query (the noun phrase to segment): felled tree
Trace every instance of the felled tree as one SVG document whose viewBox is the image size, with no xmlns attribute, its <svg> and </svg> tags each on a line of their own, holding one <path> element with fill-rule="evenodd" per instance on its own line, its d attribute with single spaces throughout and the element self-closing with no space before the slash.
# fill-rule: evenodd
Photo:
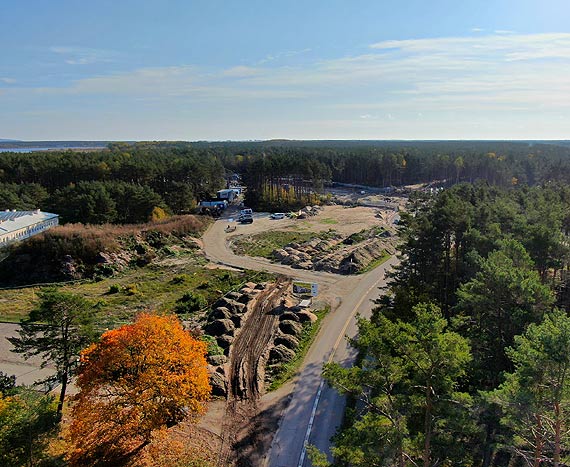
<svg viewBox="0 0 570 467">
<path fill-rule="evenodd" d="M 205 357 L 207 344 L 195 339 L 184 330 L 176 317 L 141 314 L 135 323 L 104 333 L 99 343 L 92 345 L 81 353 L 81 363 L 77 384 L 80 389 L 72 414 L 73 420 L 70 428 L 69 439 L 75 447 L 70 459 L 72 465 L 118 465 L 123 458 L 148 443 L 154 430 L 175 425 L 187 416 L 200 414 L 204 409 L 203 403 L 210 397 L 210 388 Z"/>
</svg>

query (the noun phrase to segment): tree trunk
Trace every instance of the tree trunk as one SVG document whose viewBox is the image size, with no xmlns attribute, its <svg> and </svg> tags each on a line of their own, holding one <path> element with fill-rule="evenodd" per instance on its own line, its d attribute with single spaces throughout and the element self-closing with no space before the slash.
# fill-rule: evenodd
<svg viewBox="0 0 570 467">
<path fill-rule="evenodd" d="M 542 423 L 541 416 L 537 414 L 537 435 L 535 438 L 535 449 L 533 463 L 533 467 L 540 467 L 542 454 L 543 439 L 542 434 Z"/>
<path fill-rule="evenodd" d="M 562 428 L 560 408 L 560 402 L 556 401 L 554 405 L 555 427 L 554 454 L 553 452 L 553 467 L 559 467 L 560 463 L 561 443 L 561 430 Z"/>
<path fill-rule="evenodd" d="M 431 423 L 432 405 L 432 388 L 430 383 L 428 382 L 426 389 L 426 409 L 424 423 L 424 428 L 425 438 L 424 442 L 423 463 L 423 467 L 430 467 L 431 447 L 431 435 L 432 427 Z"/>
<path fill-rule="evenodd" d="M 64 374 L 61 382 L 62 382 L 59 399 L 57 409 L 57 413 L 60 414 L 62 413 L 63 406 L 65 398 L 68 379 L 68 374 L 67 369 Z"/>
</svg>

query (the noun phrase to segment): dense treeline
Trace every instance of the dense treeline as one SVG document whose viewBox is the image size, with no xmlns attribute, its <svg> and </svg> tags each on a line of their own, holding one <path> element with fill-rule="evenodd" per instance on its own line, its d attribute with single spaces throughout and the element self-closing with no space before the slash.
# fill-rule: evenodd
<svg viewBox="0 0 570 467">
<path fill-rule="evenodd" d="M 464 181 L 484 180 L 499 186 L 527 185 L 531 186 L 549 181 L 570 182 L 570 147 L 561 143 L 557 144 L 510 142 L 363 142 L 356 141 L 309 142 L 268 141 L 264 142 L 193 143 L 171 142 L 111 143 L 107 149 L 88 152 L 58 151 L 30 153 L 0 153 L 0 209 L 31 209 L 36 207 L 62 214 L 62 222 L 104 223 L 147 222 L 153 207 L 159 207 L 175 214 L 191 211 L 199 199 L 210 196 L 223 186 L 227 174 L 234 171 L 242 174 L 244 183 L 248 186 L 247 203 L 255 208 L 282 210 L 316 202 L 319 194 L 329 181 L 380 187 L 437 181 L 449 185 Z"/>
<path fill-rule="evenodd" d="M 219 159 L 208 151 L 196 152 L 187 146 L 182 148 L 152 144 L 130 145 L 117 143 L 102 151 L 86 152 L 40 152 L 27 154 L 9 153 L 0 153 L 0 209 L 30 209 L 39 208 L 61 214 L 62 222 L 105 223 L 124 223 L 145 222 L 150 219 L 153 208 L 159 207 L 175 214 L 191 211 L 199 198 L 215 191 L 223 186 L 224 169 Z"/>
<path fill-rule="evenodd" d="M 248 188 L 248 204 L 276 208 L 284 204 L 284 200 L 292 199 L 299 205 L 308 192 L 318 193 L 327 182 L 336 182 L 381 187 L 431 182 L 436 181 L 449 185 L 464 181 L 484 180 L 498 186 L 533 185 L 549 181 L 570 182 L 570 149 L 562 145 L 501 142 L 366 142 L 281 142 L 229 144 L 215 148 L 226 167 L 243 174 Z"/>
<path fill-rule="evenodd" d="M 414 465 L 433 466 L 440 465 L 487 466 L 567 465 L 570 458 L 570 379 L 570 326 L 568 293 L 569 277 L 570 186 L 560 184 L 504 189 L 482 183 L 457 185 L 434 196 L 420 194 L 411 200 L 409 212 L 402 215 L 401 234 L 401 262 L 393 274 L 390 292 L 380 300 L 370 320 L 361 320 L 359 336 L 351 343 L 360 351 L 361 360 L 355 368 L 346 369 L 333 364 L 324 371 L 329 381 L 342 392 L 352 394 L 360 400 L 346 428 L 336 437 L 335 455 L 349 465 L 409 466 Z"/>
</svg>

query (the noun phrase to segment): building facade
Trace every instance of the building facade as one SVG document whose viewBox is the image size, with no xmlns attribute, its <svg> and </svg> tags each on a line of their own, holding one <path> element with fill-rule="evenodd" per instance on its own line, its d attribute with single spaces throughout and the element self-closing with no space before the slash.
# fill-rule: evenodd
<svg viewBox="0 0 570 467">
<path fill-rule="evenodd" d="M 59 221 L 59 215 L 50 213 L 43 212 L 38 209 L 33 211 L 18 211 L 12 210 L 0 211 L 0 248 L 8 245 L 14 242 L 20 241 L 42 232 L 50 228 L 58 225 Z"/>
</svg>

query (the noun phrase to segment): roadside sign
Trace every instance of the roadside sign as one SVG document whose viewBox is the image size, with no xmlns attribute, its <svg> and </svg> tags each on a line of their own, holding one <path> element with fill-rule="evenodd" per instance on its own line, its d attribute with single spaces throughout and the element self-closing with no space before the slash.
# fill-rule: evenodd
<svg viewBox="0 0 570 467">
<path fill-rule="evenodd" d="M 318 294 L 318 283 L 313 283 L 301 281 L 293 281 L 293 293 L 304 295 L 309 295 L 315 298 Z"/>
</svg>

